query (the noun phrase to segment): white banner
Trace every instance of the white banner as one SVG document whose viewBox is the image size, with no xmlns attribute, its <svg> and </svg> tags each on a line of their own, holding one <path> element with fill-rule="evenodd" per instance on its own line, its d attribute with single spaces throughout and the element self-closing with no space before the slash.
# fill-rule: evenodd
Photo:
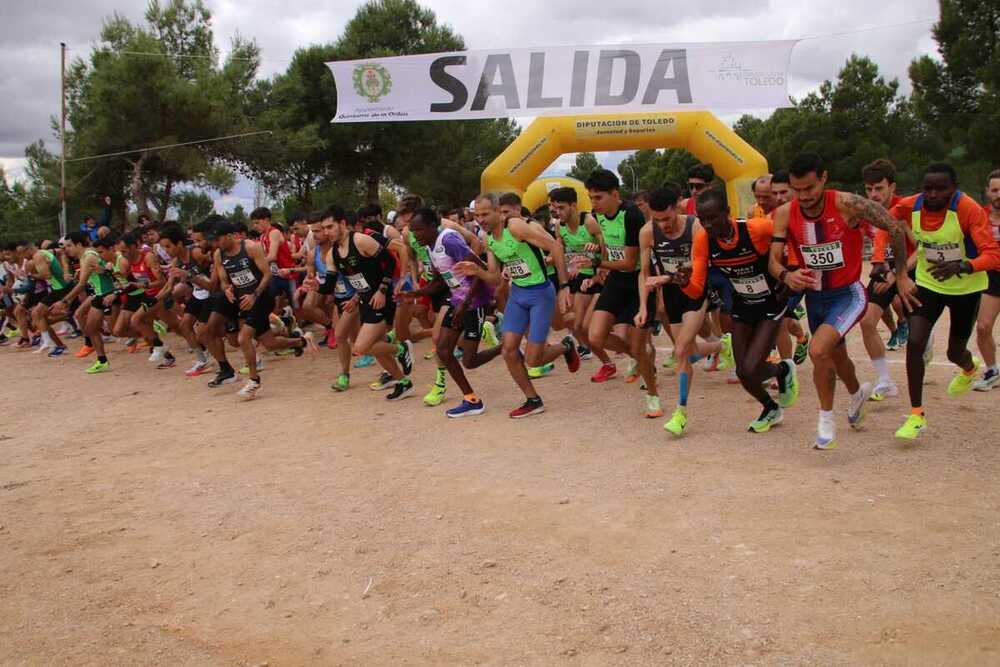
<svg viewBox="0 0 1000 667">
<path fill-rule="evenodd" d="M 735 110 L 790 106 L 787 90 L 788 65 L 796 40 L 760 42 L 564 47 L 459 52 L 328 62 L 337 86 L 338 106 L 333 122 L 444 120 L 634 111 Z"/>
</svg>

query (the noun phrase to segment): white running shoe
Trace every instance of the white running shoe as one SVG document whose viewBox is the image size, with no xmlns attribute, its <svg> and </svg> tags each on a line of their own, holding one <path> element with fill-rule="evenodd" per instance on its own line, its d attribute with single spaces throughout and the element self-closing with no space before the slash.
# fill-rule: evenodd
<svg viewBox="0 0 1000 667">
<path fill-rule="evenodd" d="M 242 400 L 251 400 L 256 399 L 260 388 L 260 382 L 249 378 L 247 381 L 237 394 Z"/>
<path fill-rule="evenodd" d="M 835 424 L 832 418 L 825 419 L 820 415 L 817 427 L 817 433 L 814 445 L 814 449 L 823 450 L 832 449 L 836 446 L 835 439 Z"/>
<path fill-rule="evenodd" d="M 207 372 L 211 366 L 211 361 L 206 359 L 204 360 L 196 360 L 192 367 L 185 372 L 185 375 L 189 377 L 194 377 L 199 376 Z"/>
<path fill-rule="evenodd" d="M 898 397 L 899 393 L 898 386 L 893 382 L 883 383 L 885 382 L 879 382 L 874 388 L 870 400 L 879 401 L 889 398 Z"/>
<path fill-rule="evenodd" d="M 850 397 L 850 401 L 847 414 L 849 425 L 853 428 L 858 428 L 863 423 L 865 406 L 872 394 L 873 390 L 871 383 L 863 383 L 860 387 L 858 392 Z"/>
<path fill-rule="evenodd" d="M 41 344 L 37 349 L 33 351 L 34 354 L 38 354 L 47 353 L 53 350 L 55 346 L 47 344 Z"/>
<path fill-rule="evenodd" d="M 168 351 L 165 345 L 163 346 L 158 346 L 153 348 L 150 356 L 148 360 L 152 363 L 158 363 L 162 362 L 165 358 Z"/>
</svg>

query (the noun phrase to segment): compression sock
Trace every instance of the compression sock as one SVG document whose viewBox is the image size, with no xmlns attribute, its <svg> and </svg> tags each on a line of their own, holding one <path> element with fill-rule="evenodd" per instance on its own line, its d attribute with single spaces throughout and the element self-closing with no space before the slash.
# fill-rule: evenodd
<svg viewBox="0 0 1000 667">
<path fill-rule="evenodd" d="M 681 371 L 678 375 L 679 394 L 678 401 L 678 405 L 683 408 L 687 405 L 689 389 L 689 375 L 687 372 Z"/>
</svg>

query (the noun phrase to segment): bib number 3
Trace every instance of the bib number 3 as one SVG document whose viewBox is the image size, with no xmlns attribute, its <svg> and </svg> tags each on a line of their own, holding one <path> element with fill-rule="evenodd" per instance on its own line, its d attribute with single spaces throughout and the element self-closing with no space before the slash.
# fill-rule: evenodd
<svg viewBox="0 0 1000 667">
<path fill-rule="evenodd" d="M 962 247 L 956 243 L 945 243 L 941 244 L 929 243 L 923 243 L 925 257 L 928 261 L 936 263 L 959 261 L 963 259 Z"/>
</svg>

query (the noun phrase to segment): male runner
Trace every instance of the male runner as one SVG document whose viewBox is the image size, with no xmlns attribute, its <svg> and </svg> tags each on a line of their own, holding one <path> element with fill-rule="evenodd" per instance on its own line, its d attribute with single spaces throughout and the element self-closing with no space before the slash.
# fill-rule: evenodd
<svg viewBox="0 0 1000 667">
<path fill-rule="evenodd" d="M 927 428 L 927 420 L 923 407 L 924 351 L 932 329 L 946 307 L 949 311 L 950 321 L 947 357 L 960 369 L 948 386 L 948 396 L 957 397 L 970 391 L 981 362 L 968 351 L 968 341 L 973 332 L 982 293 L 990 286 L 988 272 L 1000 269 L 1000 247 L 993 235 L 987 214 L 975 200 L 958 190 L 957 175 L 952 166 L 936 162 L 925 169 L 921 194 L 905 198 L 890 210 L 896 220 L 908 221 L 918 245 L 916 252 L 916 287 L 909 281 L 904 285 L 897 267 L 897 287 L 901 300 L 915 302 L 916 306 L 909 315 L 910 331 L 906 357 L 907 381 L 912 410 L 906 421 L 896 432 L 897 438 L 914 440 Z"/>
<path fill-rule="evenodd" d="M 257 363 L 257 354 L 254 344 L 254 339 L 270 350 L 288 348 L 294 348 L 298 357 L 307 349 L 314 349 L 310 333 L 303 337 L 295 336 L 288 338 L 277 336 L 270 330 L 270 315 L 274 308 L 275 298 L 269 290 L 268 283 L 272 276 L 267 258 L 261 244 L 251 241 L 240 241 L 235 238 L 233 226 L 227 223 L 219 223 L 213 231 L 218 247 L 214 255 L 215 270 L 227 300 L 238 306 L 240 325 L 238 340 L 249 370 L 247 383 L 237 394 L 246 401 L 257 398 L 261 384 Z"/>
<path fill-rule="evenodd" d="M 295 264 L 291 250 L 283 232 L 272 224 L 272 214 L 269 208 L 263 207 L 257 207 L 250 215 L 251 224 L 260 234 L 259 241 L 265 253 L 265 258 L 272 277 L 268 282 L 272 296 L 284 295 L 290 306 L 293 302 L 294 296 L 292 283 L 289 277 L 280 275 L 281 272 L 293 268 Z"/>
<path fill-rule="evenodd" d="M 881 229 L 876 229 L 871 259 L 872 267 L 869 284 L 867 289 L 868 303 L 867 309 L 860 323 L 864 344 L 877 374 L 877 381 L 870 399 L 879 401 L 885 398 L 898 396 L 898 388 L 891 377 L 886 356 L 886 346 L 878 332 L 878 323 L 883 320 L 883 315 L 896 298 L 895 275 L 889 265 L 893 259 L 888 233 Z M 867 198 L 887 209 L 891 208 L 902 198 L 895 194 L 895 166 L 887 159 L 879 159 L 865 166 L 862 171 Z M 908 257 L 914 248 L 907 238 Z M 893 331 L 892 341 L 897 338 L 897 333 Z"/>
<path fill-rule="evenodd" d="M 803 329 L 799 321 L 802 311 L 800 305 L 803 295 L 801 293 L 791 292 L 784 317 L 783 325 L 779 330 L 776 346 L 782 360 L 792 359 L 796 365 L 802 365 L 808 356 L 809 336 Z M 793 199 L 794 195 L 791 189 L 787 170 L 778 170 L 771 176 L 771 187 L 775 208 L 771 210 L 768 217 L 773 220 L 774 212 L 777 208 Z M 790 261 L 786 249 L 785 260 Z"/>
<path fill-rule="evenodd" d="M 142 236 L 137 232 L 128 232 L 119 239 L 119 248 L 124 262 L 127 266 L 124 276 L 125 282 L 126 300 L 121 309 L 112 333 L 119 338 L 126 338 L 133 329 L 151 346 L 150 363 L 172 365 L 170 361 L 173 356 L 154 328 L 153 323 L 163 311 L 162 304 L 157 297 L 166 280 L 162 274 L 160 260 L 155 252 L 142 250 Z M 118 259 L 118 269 L 121 269 L 122 259 Z"/>
<path fill-rule="evenodd" d="M 582 359 L 588 359 L 591 355 L 588 337 L 588 327 L 596 301 L 603 284 L 593 268 L 594 260 L 602 255 L 603 239 L 600 226 L 591 213 L 578 211 L 576 190 L 571 187 L 559 187 L 549 192 L 549 206 L 553 219 L 557 223 L 557 237 L 563 245 L 568 274 L 570 291 L 573 296 L 573 314 L 572 332 L 578 343 L 577 349 Z M 611 364 L 611 358 L 602 349 L 598 356 L 603 364 Z"/>
<path fill-rule="evenodd" d="M 185 373 L 188 377 L 195 377 L 209 371 L 211 364 L 205 345 L 200 340 L 196 325 L 204 326 L 210 314 L 210 306 L 209 299 L 213 285 L 211 277 L 213 259 L 204 249 L 204 226 L 196 226 L 192 231 L 195 241 L 189 248 L 186 244 L 187 236 L 178 224 L 168 224 L 161 230 L 160 243 L 172 260 L 168 273 L 167 283 L 159 294 L 170 294 L 175 286 L 189 284 L 191 288 L 180 323 L 180 333 L 195 352 L 196 358 L 194 365 Z"/>
<path fill-rule="evenodd" d="M 623 202 L 620 196 L 618 176 L 608 170 L 598 169 L 585 181 L 605 246 L 605 256 L 593 260 L 593 269 L 606 269 L 608 273 L 594 309 L 588 333 L 591 348 L 599 357 L 606 349 L 631 354 L 646 385 L 646 416 L 653 419 L 662 415 L 654 368 L 649 335 L 655 316 L 646 320 L 643 327 L 635 327 L 635 318 L 640 309 L 639 278 L 639 235 L 645 221 L 641 212 L 634 204 Z M 603 382 L 615 375 L 616 369 L 613 363 L 604 365 L 591 379 L 596 382 Z M 611 331 L 616 324 L 626 325 L 626 340 Z M 656 311 L 655 296 L 650 294 L 647 313 Z"/>
<path fill-rule="evenodd" d="M 86 287 L 90 295 L 78 310 L 84 333 L 90 341 L 97 355 L 96 361 L 84 371 L 89 374 L 96 374 L 110 371 L 110 366 L 104 344 L 102 330 L 104 318 L 110 316 L 117 295 L 113 278 L 113 268 L 117 256 L 116 247 L 116 239 L 108 235 L 95 241 L 93 249 L 90 246 L 89 237 L 81 232 L 68 234 L 65 245 L 66 253 L 80 261 L 80 277 L 78 282 L 61 300 L 63 306 L 68 307 Z"/>
<path fill-rule="evenodd" d="M 715 174 L 714 167 L 708 163 L 700 163 L 689 168 L 687 172 L 687 185 L 689 192 L 689 197 L 680 201 L 678 208 L 683 209 L 687 215 L 697 215 L 696 204 L 698 196 L 712 186 L 715 180 Z"/>
<path fill-rule="evenodd" d="M 805 152 L 794 159 L 789 167 L 791 186 L 797 198 L 775 211 L 769 272 L 781 283 L 796 291 L 804 291 L 808 318 L 813 337 L 810 347 L 814 381 L 819 398 L 820 408 L 815 449 L 829 449 L 835 446 L 833 407 L 837 376 L 843 381 L 850 394 L 848 421 L 852 428 L 858 428 L 863 420 L 865 404 L 873 391 L 870 384 L 860 384 L 845 344 L 845 336 L 864 315 L 867 305 L 866 291 L 860 281 L 864 240 L 860 226 L 865 222 L 888 231 L 893 245 L 898 286 L 905 304 L 910 304 L 912 283 L 906 274 L 905 228 L 890 217 L 884 207 L 863 197 L 826 188 L 828 175 L 821 158 Z M 789 270 L 783 263 L 786 242 L 800 270 Z"/>
<path fill-rule="evenodd" d="M 40 332 L 42 344 L 36 353 L 47 353 L 51 357 L 59 357 L 66 351 L 66 347 L 52 325 L 66 316 L 66 308 L 60 302 L 72 287 L 70 279 L 66 277 L 64 267 L 52 250 L 37 249 L 26 266 L 28 275 L 39 285 L 47 285 L 47 290 L 39 294 L 26 305 L 31 315 L 32 323 L 36 331 Z"/>
<path fill-rule="evenodd" d="M 352 350 L 355 355 L 372 354 L 384 370 L 386 377 L 379 380 L 378 385 L 369 385 L 376 390 L 392 387 L 392 392 L 385 398 L 395 401 L 413 394 L 413 385 L 408 376 L 412 370 L 411 348 L 408 342 L 388 343 L 386 336 L 395 316 L 396 305 L 392 298 L 393 282 L 397 260 L 394 251 L 405 256 L 402 242 L 397 238 L 390 241 L 381 233 L 372 230 L 367 234 L 349 230 L 346 219 L 341 219 L 333 226 L 325 229 L 332 246 L 330 255 L 338 272 L 342 274 L 355 293 L 344 306 L 347 312 L 359 307 L 361 324 Z"/>
<path fill-rule="evenodd" d="M 435 275 L 426 285 L 416 290 L 401 293 L 402 297 L 410 300 L 429 295 L 439 288 L 448 292 L 448 303 L 440 331 L 437 335 L 436 346 L 437 357 L 446 367 L 449 374 L 463 392 L 463 400 L 459 405 L 446 411 L 448 418 L 458 418 L 482 414 L 485 408 L 482 401 L 473 389 L 462 368 L 473 369 L 491 361 L 502 352 L 501 344 L 480 351 L 481 330 L 485 321 L 485 307 L 492 302 L 492 291 L 480 278 L 460 275 L 455 272 L 455 266 L 463 261 L 481 266 L 481 262 L 466 242 L 461 233 L 453 228 L 445 227 L 431 209 L 424 208 L 418 210 L 409 222 L 409 231 L 421 247 L 430 248 L 428 256 Z M 460 334 L 462 338 L 462 359 L 460 364 L 453 353 Z"/>
<path fill-rule="evenodd" d="M 708 245 L 705 231 L 694 215 L 679 216 L 676 211 L 680 192 L 669 186 L 650 193 L 648 198 L 651 220 L 641 230 L 639 239 L 641 256 L 639 281 L 640 309 L 635 321 L 637 327 L 642 328 L 653 313 L 646 312 L 650 293 L 661 290 L 669 325 L 672 330 L 678 366 L 678 402 L 676 410 L 663 428 L 679 437 L 686 429 L 688 396 L 693 373 L 693 362 L 708 354 L 724 354 L 732 365 L 729 337 L 716 343 L 697 342 L 696 337 L 702 326 L 706 312 L 705 289 L 708 267 Z"/>
<path fill-rule="evenodd" d="M 798 382 L 794 363 L 785 361 L 775 364 L 768 361 L 787 307 L 787 296 L 768 272 L 768 264 L 773 233 L 773 222 L 765 217 L 744 221 L 732 220 L 725 192 L 717 187 L 703 192 L 698 199 L 699 219 L 707 232 L 709 261 L 733 286 L 732 353 L 734 357 L 737 376 L 744 389 L 762 405 L 762 413 L 748 425 L 748 432 L 765 433 L 783 420 L 783 408 L 791 407 L 798 398 Z M 763 385 L 773 378 L 777 380 L 779 392 L 778 401 L 774 400 Z"/>
<path fill-rule="evenodd" d="M 993 332 L 1000 310 L 1000 270 L 990 270 L 988 274 L 988 288 L 983 294 L 976 326 L 978 348 L 985 363 L 986 369 L 981 379 L 976 381 L 973 388 L 978 391 L 988 391 L 1000 382 L 1000 372 L 997 365 L 996 348 Z M 988 202 L 985 208 L 993 237 L 1000 243 L 1000 169 L 990 173 L 987 183 L 987 194 Z"/>
<path fill-rule="evenodd" d="M 571 337 L 565 337 L 560 345 L 548 345 L 547 338 L 554 309 L 558 307 L 568 311 L 571 302 L 562 246 L 537 223 L 517 217 L 504 217 L 500 210 L 499 198 L 494 193 L 483 193 L 475 200 L 475 215 L 480 226 L 487 231 L 488 259 L 486 268 L 476 261 L 461 261 L 452 268 L 454 273 L 498 287 L 502 281 L 501 268 L 510 276 L 512 284 L 502 323 L 502 354 L 512 377 L 526 397 L 525 403 L 508 415 L 515 420 L 544 412 L 544 405 L 532 383 L 525 366 L 540 367 L 563 355 L 571 373 L 579 369 L 580 361 Z M 545 251 L 552 256 L 559 283 L 558 293 L 546 274 Z M 519 348 L 526 333 L 527 342 L 523 356 Z"/>
</svg>

